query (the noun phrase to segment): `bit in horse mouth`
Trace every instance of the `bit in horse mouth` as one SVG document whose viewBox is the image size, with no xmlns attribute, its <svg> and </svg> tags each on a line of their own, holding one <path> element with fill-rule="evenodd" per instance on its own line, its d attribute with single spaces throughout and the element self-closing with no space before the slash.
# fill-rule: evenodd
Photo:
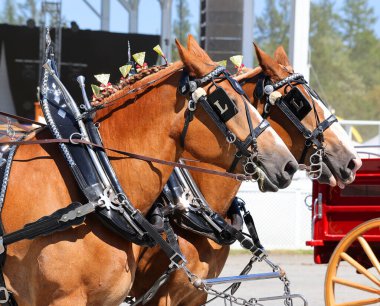
<svg viewBox="0 0 380 306">
<path fill-rule="evenodd" d="M 268 191 L 277 192 L 279 188 L 273 183 L 262 168 L 258 167 L 259 175 L 259 176 L 257 180 L 260 192 L 264 192 Z"/>
</svg>

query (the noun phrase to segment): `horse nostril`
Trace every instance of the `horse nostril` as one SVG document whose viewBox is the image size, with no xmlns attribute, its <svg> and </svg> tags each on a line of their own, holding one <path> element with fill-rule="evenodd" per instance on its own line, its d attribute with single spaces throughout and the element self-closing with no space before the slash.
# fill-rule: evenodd
<svg viewBox="0 0 380 306">
<path fill-rule="evenodd" d="M 348 165 L 347 164 L 347 168 L 351 170 L 352 171 L 355 167 L 356 165 L 354 159 L 351 159 Z"/>
<path fill-rule="evenodd" d="M 284 171 L 290 175 L 288 176 L 293 176 L 293 175 L 298 169 L 298 164 L 292 161 L 289 161 L 285 166 Z"/>
</svg>

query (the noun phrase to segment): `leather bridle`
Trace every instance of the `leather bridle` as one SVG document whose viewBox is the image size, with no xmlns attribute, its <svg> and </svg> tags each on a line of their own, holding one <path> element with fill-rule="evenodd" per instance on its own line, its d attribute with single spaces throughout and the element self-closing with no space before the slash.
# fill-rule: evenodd
<svg viewBox="0 0 380 306">
<path fill-rule="evenodd" d="M 228 172 L 233 172 L 237 165 L 240 159 L 244 156 L 246 160 L 244 167 L 245 174 L 253 175 L 257 173 L 257 167 L 256 163 L 258 151 L 257 138 L 264 132 L 266 128 L 270 126 L 268 121 L 263 119 L 257 127 L 253 128 L 252 121 L 249 112 L 249 99 L 239 84 L 230 74 L 225 67 L 219 66 L 208 74 L 200 78 L 190 78 L 188 73 L 185 70 L 180 82 L 179 89 L 180 93 L 185 96 L 190 96 L 188 103 L 188 108 L 185 114 L 185 123 L 181 135 L 181 143 L 184 147 L 185 139 L 189 124 L 193 119 L 197 104 L 200 103 L 203 108 L 220 130 L 225 137 L 227 142 L 235 145 L 237 151 L 234 160 L 229 168 Z M 228 80 L 233 88 L 242 97 L 245 107 L 246 115 L 250 132 L 246 139 L 242 141 L 228 128 L 225 122 L 221 117 L 221 113 L 215 108 L 211 104 L 209 100 L 210 94 L 203 95 L 200 97 L 196 97 L 195 93 L 197 89 L 211 82 L 218 90 L 222 89 L 217 85 L 216 80 Z M 227 94 L 223 94 L 224 99 L 228 99 L 230 104 L 234 104 Z"/>
<path fill-rule="evenodd" d="M 303 164 L 305 160 L 308 151 L 312 146 L 316 149 L 318 160 L 311 160 L 312 166 L 322 162 L 322 159 L 325 155 L 324 137 L 323 133 L 335 122 L 339 122 L 333 114 L 321 122 L 316 109 L 316 100 L 318 100 L 325 104 L 315 91 L 311 89 L 301 73 L 294 73 L 289 76 L 275 83 L 272 82 L 267 76 L 262 79 L 263 88 L 262 93 L 256 94 L 256 97 L 260 99 L 265 95 L 265 103 L 264 107 L 263 118 L 267 118 L 269 115 L 271 110 L 271 106 L 276 105 L 294 125 L 305 138 L 305 145 L 299 160 L 298 161 L 299 164 Z M 311 106 L 309 100 L 304 97 L 302 103 L 307 103 L 309 113 L 313 109 L 316 125 L 315 129 L 311 131 L 302 123 L 302 119 L 297 116 L 297 112 L 289 106 L 289 104 L 285 103 L 287 95 L 291 92 L 286 90 L 289 86 L 292 90 L 297 85 L 302 85 L 308 95 L 312 100 Z M 270 98 L 273 93 L 286 85 L 285 91 L 285 95 L 274 99 Z M 298 101 L 292 101 L 295 103 Z M 314 179 L 319 177 L 313 177 Z"/>
</svg>

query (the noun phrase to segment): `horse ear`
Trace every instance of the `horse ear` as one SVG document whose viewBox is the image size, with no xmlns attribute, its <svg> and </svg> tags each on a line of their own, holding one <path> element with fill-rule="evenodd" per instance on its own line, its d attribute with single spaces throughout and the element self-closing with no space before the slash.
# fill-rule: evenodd
<svg viewBox="0 0 380 306">
<path fill-rule="evenodd" d="M 190 52 L 192 44 L 192 43 L 194 40 L 193 36 L 190 34 L 188 34 L 187 41 L 187 48 Z"/>
<path fill-rule="evenodd" d="M 178 51 L 181 61 L 182 61 L 189 71 L 190 75 L 194 75 L 194 69 L 193 69 L 191 60 L 192 54 L 180 43 L 178 39 L 175 39 L 175 41 Z"/>
<path fill-rule="evenodd" d="M 277 47 L 274 53 L 274 59 L 280 64 L 286 67 L 291 65 L 290 64 L 290 63 L 287 55 L 282 45 L 278 46 L 280 47 Z"/>
<path fill-rule="evenodd" d="M 188 36 L 187 47 L 190 53 L 198 57 L 199 58 L 208 62 L 212 62 L 212 61 L 209 56 L 200 46 L 196 40 L 193 36 L 194 35 L 189 34 Z"/>
<path fill-rule="evenodd" d="M 180 43 L 178 39 L 175 39 L 175 41 L 179 54 L 180 57 L 183 62 L 185 62 L 185 59 L 189 57 L 189 53 L 187 49 Z"/>
<path fill-rule="evenodd" d="M 280 73 L 280 68 L 279 64 L 266 53 L 262 50 L 260 49 L 256 43 L 254 43 L 254 46 L 257 58 L 260 66 L 265 74 L 266 74 L 270 77 L 279 77 Z"/>
</svg>

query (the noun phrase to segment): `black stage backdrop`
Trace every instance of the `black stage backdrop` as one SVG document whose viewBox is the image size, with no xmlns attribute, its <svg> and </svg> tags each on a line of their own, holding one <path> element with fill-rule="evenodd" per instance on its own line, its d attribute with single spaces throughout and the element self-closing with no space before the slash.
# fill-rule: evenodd
<svg viewBox="0 0 380 306">
<path fill-rule="evenodd" d="M 157 53 L 151 49 L 159 43 L 160 37 L 156 35 L 126 34 L 99 31 L 81 30 L 75 31 L 63 28 L 62 33 L 61 70 L 60 78 L 78 104 L 83 103 L 79 87 L 75 78 L 82 73 L 86 78 L 88 96 L 92 96 L 90 83 L 98 84 L 93 75 L 104 73 L 111 73 L 111 82 L 116 82 L 120 77 L 119 67 L 126 64 L 127 58 L 128 41 L 130 41 L 132 54 L 144 51 L 146 52 L 146 61 L 150 67 L 157 62 Z M 15 26 L 0 24 L 0 50 L 4 43 L 10 88 L 13 98 L 17 115 L 34 118 L 34 103 L 37 99 L 37 87 L 39 83 L 39 71 L 42 67 L 39 61 L 39 28 L 29 28 L 25 26 Z M 54 41 L 54 31 L 52 31 L 52 38 Z"/>
</svg>

